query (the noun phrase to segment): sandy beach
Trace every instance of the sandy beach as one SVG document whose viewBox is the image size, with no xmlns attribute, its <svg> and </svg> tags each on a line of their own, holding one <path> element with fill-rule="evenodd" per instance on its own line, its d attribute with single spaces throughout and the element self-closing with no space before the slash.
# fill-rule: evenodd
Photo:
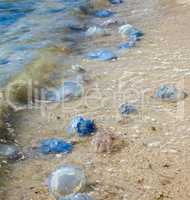
<svg viewBox="0 0 190 200">
<path fill-rule="evenodd" d="M 96 153 L 91 142 L 95 136 L 84 138 L 71 138 L 77 142 L 72 152 L 67 155 L 32 156 L 10 164 L 3 178 L 4 185 L 0 193 L 1 200 L 53 200 L 54 198 L 49 194 L 46 182 L 48 175 L 59 166 L 66 163 L 76 164 L 82 167 L 87 175 L 88 185 L 86 191 L 96 200 L 188 200 L 190 196 L 190 175 L 189 171 L 190 161 L 190 97 L 186 98 L 175 103 L 163 102 L 154 98 L 155 90 L 162 84 L 173 84 L 182 89 L 189 95 L 190 71 L 190 39 L 189 12 L 190 6 L 189 1 L 156 0 L 126 0 L 120 5 L 106 7 L 117 13 L 116 17 L 119 23 L 129 23 L 146 33 L 143 38 L 135 47 L 121 53 L 117 60 L 104 62 L 87 60 L 82 55 L 78 63 L 85 69 L 90 80 L 85 86 L 84 95 L 79 99 L 69 102 L 40 104 L 38 109 L 24 110 L 16 112 L 15 132 L 17 136 L 16 140 L 24 152 L 44 138 L 55 137 L 67 137 L 66 129 L 72 117 L 80 114 L 95 120 L 99 132 L 108 131 L 116 136 L 112 153 Z M 111 49 L 126 40 L 118 34 L 118 25 L 113 25 L 109 30 L 112 35 L 88 39 L 83 43 L 84 53 L 90 49 L 107 48 Z M 118 110 L 119 106 L 126 102 L 131 102 L 137 107 L 138 113 L 133 114 L 126 119 L 122 118 Z M 101 22 L 105 19 L 95 19 Z"/>
</svg>

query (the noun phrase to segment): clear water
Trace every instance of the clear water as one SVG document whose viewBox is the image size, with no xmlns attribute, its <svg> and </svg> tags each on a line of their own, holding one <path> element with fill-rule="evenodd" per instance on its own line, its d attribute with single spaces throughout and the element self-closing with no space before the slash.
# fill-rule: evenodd
<svg viewBox="0 0 190 200">
<path fill-rule="evenodd" d="M 64 30 L 65 26 L 69 24 L 77 24 L 78 18 L 72 13 L 79 11 L 79 7 L 87 5 L 87 0 L 8 0 L 0 0 L 0 85 L 6 84 L 9 79 L 17 73 L 22 70 L 25 65 L 30 62 L 37 52 L 38 49 L 53 45 L 62 42 L 65 35 Z"/>
</svg>

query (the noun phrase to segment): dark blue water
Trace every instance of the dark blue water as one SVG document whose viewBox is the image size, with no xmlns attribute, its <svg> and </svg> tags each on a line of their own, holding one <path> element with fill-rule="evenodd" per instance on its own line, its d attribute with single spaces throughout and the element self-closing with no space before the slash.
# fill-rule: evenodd
<svg viewBox="0 0 190 200">
<path fill-rule="evenodd" d="M 4 84 L 13 76 L 18 72 L 22 71 L 23 67 L 33 59 L 37 53 L 38 49 L 48 47 L 54 45 L 59 44 L 64 41 L 65 34 L 64 31 L 65 26 L 70 26 L 75 28 L 75 25 L 80 23 L 78 18 L 76 17 L 76 13 L 80 11 L 82 6 L 83 7 L 89 3 L 88 0 L 8 0 L 0 0 L 0 85 Z"/>
<path fill-rule="evenodd" d="M 30 12 L 32 12 L 34 9 L 34 2 L 25 0 L 27 1 L 15 1 L 17 2 L 11 1 L 4 1 L 0 2 L 0 27 L 1 29 L 14 23 L 20 18 L 23 17 Z"/>
</svg>

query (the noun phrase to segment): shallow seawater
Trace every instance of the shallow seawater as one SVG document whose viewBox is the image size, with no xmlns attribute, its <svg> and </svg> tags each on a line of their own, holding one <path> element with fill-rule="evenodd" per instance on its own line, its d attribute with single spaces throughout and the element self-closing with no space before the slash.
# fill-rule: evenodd
<svg viewBox="0 0 190 200">
<path fill-rule="evenodd" d="M 63 0 L 13 0 L 9 1 L 5 0 L 1 0 L 0 3 L 0 85 L 4 84 L 16 73 L 20 72 L 28 62 L 29 64 L 38 52 L 38 49 L 45 48 L 51 46 L 56 46 L 57 44 L 64 43 L 64 41 L 68 42 L 69 38 L 73 43 L 77 39 L 78 35 L 70 33 L 69 36 L 65 31 L 65 27 L 73 27 L 77 26 L 81 24 L 80 13 L 80 8 L 87 6 L 88 1 L 84 0 L 75 0 L 71 1 Z"/>
</svg>

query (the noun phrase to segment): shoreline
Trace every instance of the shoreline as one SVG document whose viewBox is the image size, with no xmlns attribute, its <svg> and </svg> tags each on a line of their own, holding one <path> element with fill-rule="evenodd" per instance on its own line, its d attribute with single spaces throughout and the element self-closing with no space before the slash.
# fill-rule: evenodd
<svg viewBox="0 0 190 200">
<path fill-rule="evenodd" d="M 2 130 L 6 121 L 4 115 L 13 113 L 14 109 L 16 113 L 19 109 L 19 107 L 17 111 L 17 105 L 20 106 L 21 110 L 30 108 L 30 105 L 34 99 L 33 94 L 34 90 L 39 90 L 48 87 L 57 86 L 61 84 L 65 80 L 68 73 L 68 69 L 79 59 L 77 53 L 79 48 L 75 40 L 74 49 L 71 42 L 71 45 L 68 37 L 73 36 L 78 37 L 79 40 L 77 42 L 80 43 L 84 40 L 84 36 L 80 36 L 80 34 L 74 33 L 70 29 L 70 31 L 65 27 L 63 31 L 64 39 L 63 43 L 61 44 L 48 45 L 47 47 L 41 48 L 37 51 L 36 55 L 29 63 L 25 65 L 23 70 L 10 79 L 6 85 L 2 87 L 1 94 L 2 103 L 0 103 L 0 107 L 2 107 L 2 110 L 8 110 L 0 112 L 0 116 L 2 124 Z M 77 11 L 79 12 L 72 15 L 77 19 L 77 15 L 81 19 L 83 24 L 90 20 L 88 15 L 83 14 L 82 11 Z M 6 133 L 6 127 L 5 130 L 2 134 L 2 138 L 0 133 L 0 139 L 5 139 L 3 135 L 7 134 Z M 73 57 L 77 58 L 73 63 Z M 6 113 L 10 108 L 11 112 Z M 96 6 L 94 2 L 92 7 Z M 57 73 L 61 74 L 57 77 Z M 73 13 L 68 12 L 68 15 Z M 67 70 L 66 73 L 63 71 Z M 87 4 L 86 6 L 91 6 Z M 75 22 L 75 19 L 72 20 Z"/>
<path fill-rule="evenodd" d="M 56 103 L 44 108 L 45 112 L 41 115 L 40 111 L 24 111 L 16 113 L 19 123 L 16 128 L 17 138 L 22 148 L 25 149 L 44 138 L 59 136 L 66 137 L 66 132 L 65 128 L 73 116 L 80 114 L 90 117 L 96 120 L 97 125 L 109 131 L 117 134 L 119 141 L 123 141 L 115 153 L 108 155 L 94 153 L 90 142 L 91 138 L 82 139 L 70 155 L 59 157 L 49 156 L 41 158 L 33 158 L 15 163 L 11 166 L 12 170 L 6 190 L 6 200 L 29 199 L 33 198 L 43 200 L 52 199 L 48 193 L 47 188 L 44 184 L 47 175 L 58 166 L 64 163 L 74 163 L 81 166 L 86 170 L 89 183 L 94 187 L 89 193 L 97 200 L 120 200 L 125 198 L 133 200 L 142 199 L 154 200 L 171 198 L 176 199 L 180 198 L 185 200 L 188 196 L 188 187 L 189 181 L 185 181 L 188 175 L 188 154 L 189 148 L 188 143 L 190 139 L 187 134 L 189 120 L 189 98 L 185 99 L 185 120 L 179 120 L 175 104 L 171 104 L 156 102 L 150 95 L 162 82 L 179 83 L 184 76 L 185 88 L 189 92 L 188 83 L 189 64 L 188 49 L 189 45 L 185 42 L 189 36 L 185 33 L 181 40 L 177 40 L 181 34 L 176 31 L 180 28 L 185 32 L 186 28 L 183 23 L 188 21 L 188 7 L 174 7 L 169 4 L 167 8 L 159 7 L 162 11 L 160 16 L 144 15 L 144 10 L 148 5 L 141 3 L 137 9 L 139 15 L 132 15 L 129 22 L 140 27 L 147 34 L 142 41 L 134 48 L 123 54 L 117 61 L 107 62 L 97 62 L 82 60 L 80 64 L 91 76 L 92 81 L 88 86 L 84 97 L 78 100 L 66 103 Z M 103 38 L 97 38 L 93 41 L 87 41 L 89 48 L 114 46 L 123 40 L 117 37 L 117 25 L 110 36 Z M 124 100 L 135 102 L 140 113 L 123 122 L 118 113 L 118 107 Z M 125 7 L 129 10 L 134 8 L 133 2 L 130 1 L 112 9 L 118 13 L 118 17 L 122 22 L 126 20 Z M 144 106 L 142 104 L 140 92 L 145 92 Z M 179 25 L 171 18 L 175 12 Z M 159 145 L 154 148 L 150 145 L 156 142 Z M 121 95 L 129 91 L 126 99 Z M 117 95 L 120 80 L 122 87 Z M 187 56 L 181 60 L 177 58 L 183 55 Z M 183 49 L 176 49 L 182 45 Z M 133 8 L 127 7 L 132 4 Z"/>
</svg>

